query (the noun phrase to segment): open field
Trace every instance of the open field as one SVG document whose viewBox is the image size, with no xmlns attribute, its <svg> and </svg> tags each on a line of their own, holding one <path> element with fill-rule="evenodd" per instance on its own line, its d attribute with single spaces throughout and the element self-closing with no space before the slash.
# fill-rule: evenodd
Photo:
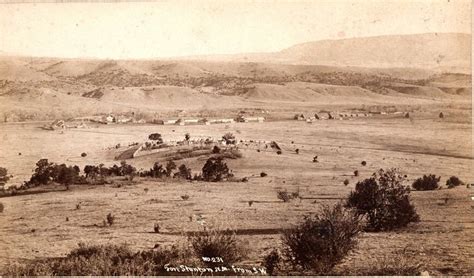
<svg viewBox="0 0 474 278">
<path fill-rule="evenodd" d="M 83 166 L 87 164 L 115 164 L 114 156 L 126 148 L 114 149 L 115 144 L 126 146 L 134 142 L 143 142 L 151 132 L 160 132 L 165 140 L 182 140 L 187 132 L 193 137 L 221 137 L 224 133 L 231 132 L 244 143 L 238 145 L 244 157 L 237 159 L 230 159 L 226 162 L 237 178 L 249 177 L 249 182 L 191 182 L 137 178 L 131 184 L 95 186 L 72 186 L 70 191 L 59 190 L 38 194 L 0 198 L 5 207 L 0 219 L 0 268 L 10 262 L 39 258 L 64 256 L 80 242 L 99 243 L 125 243 L 135 250 L 151 249 L 155 244 L 168 245 L 183 239 L 183 232 L 203 230 L 197 219 L 202 218 L 209 225 L 236 229 L 239 237 L 251 247 L 245 263 L 258 264 L 269 250 L 280 242 L 279 233 L 301 219 L 303 215 L 317 211 L 324 204 L 330 204 L 346 197 L 358 181 L 366 178 L 380 168 L 396 167 L 406 174 L 410 183 L 421 175 L 431 173 L 441 176 L 441 185 L 453 174 L 468 183 L 473 183 L 472 128 L 469 114 L 455 109 L 445 119 L 436 118 L 438 111 L 412 113 L 410 119 L 399 117 L 378 117 L 338 121 L 318 121 L 311 124 L 298 121 L 289 121 L 201 126 L 100 125 L 86 129 L 67 129 L 63 131 L 47 131 L 39 129 L 42 123 L 3 124 L 0 129 L 0 159 L 13 177 L 10 183 L 16 184 L 29 178 L 36 162 L 43 157 L 53 162 Z M 472 265 L 474 233 L 472 190 L 462 186 L 458 188 L 424 192 L 412 191 L 412 198 L 422 221 L 397 232 L 387 233 L 362 233 L 359 246 L 339 268 L 342 272 L 402 250 L 432 275 L 462 274 L 468 275 L 473 273 Z M 278 199 L 276 192 L 281 189 L 299 190 L 301 199 L 285 203 Z M 151 155 L 126 161 L 139 169 L 148 169 L 156 161 Z M 200 171 L 206 159 L 197 157 L 175 162 L 187 164 L 196 173 Z M 284 150 L 280 156 L 264 144 L 250 143 L 250 141 L 276 141 Z M 99 227 L 108 212 L 116 216 L 116 223 L 110 227 Z M 159 223 L 161 230 L 160 234 L 153 233 L 153 223 Z M 179 197 L 186 194 L 190 196 L 189 200 L 183 200 Z M 354 169 L 360 171 L 358 178 L 353 175 Z M 267 177 L 259 177 L 262 171 L 268 173 Z M 349 185 L 343 186 L 344 179 L 349 179 Z M 317 154 L 319 163 L 311 162 Z M 75 210 L 78 203 L 83 207 L 79 210 Z M 366 166 L 360 165 L 363 160 L 368 162 Z M 81 157 L 83 151 L 87 156 Z"/>
</svg>

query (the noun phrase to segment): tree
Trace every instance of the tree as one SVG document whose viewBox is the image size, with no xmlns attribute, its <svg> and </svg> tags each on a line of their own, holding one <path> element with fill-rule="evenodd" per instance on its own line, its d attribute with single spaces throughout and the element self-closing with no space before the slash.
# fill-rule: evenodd
<svg viewBox="0 0 474 278">
<path fill-rule="evenodd" d="M 128 176 L 129 180 L 132 181 L 136 173 L 136 168 L 131 165 L 126 163 L 126 161 L 121 161 L 121 165 L 119 169 L 120 176 Z"/>
<path fill-rule="evenodd" d="M 52 178 L 52 174 L 53 168 L 52 170 L 53 163 L 51 163 L 46 159 L 40 159 L 36 164 L 36 169 L 35 167 L 34 173 L 30 179 L 29 183 L 33 185 L 41 185 L 41 184 L 45 185 L 49 183 L 49 182 Z"/>
<path fill-rule="evenodd" d="M 179 172 L 175 173 L 174 177 L 177 177 L 189 180 L 193 177 L 192 176 L 191 169 L 187 167 L 185 167 L 187 166 L 183 164 L 179 166 L 178 171 Z"/>
<path fill-rule="evenodd" d="M 60 164 L 62 165 L 56 165 L 56 175 L 54 179 L 54 181 L 65 186 L 67 190 L 68 188 L 69 190 L 69 185 L 74 183 L 77 180 L 79 172 L 78 169 L 72 166 L 67 166 L 64 164 Z"/>
<path fill-rule="evenodd" d="M 410 187 L 403 185 L 404 178 L 397 169 L 392 169 L 386 170 L 380 169 L 378 172 L 374 173 L 372 177 L 356 183 L 355 191 L 351 192 L 346 204 L 347 207 L 355 208 L 357 213 L 362 216 L 366 217 L 367 221 L 367 229 L 371 231 L 388 231 L 407 226 L 411 222 L 415 222 L 419 221 L 419 217 L 415 210 L 414 206 L 410 202 Z"/>
<path fill-rule="evenodd" d="M 215 182 L 220 181 L 224 178 L 231 176 L 229 169 L 224 161 L 221 157 L 217 157 L 219 158 L 209 158 L 206 162 L 202 169 L 202 176 L 205 181 L 210 181 Z"/>
<path fill-rule="evenodd" d="M 163 177 L 166 173 L 165 169 L 163 167 L 159 162 L 155 162 L 153 166 L 149 171 L 145 171 L 142 173 L 140 174 L 143 176 L 147 176 L 155 178 L 159 178 Z"/>
<path fill-rule="evenodd" d="M 220 153 L 221 149 L 217 146 L 214 146 L 212 150 L 213 155 L 214 154 L 216 154 Z"/>
<path fill-rule="evenodd" d="M 86 178 L 90 178 L 94 180 L 95 180 L 97 176 L 98 176 L 100 172 L 99 171 L 99 167 L 97 166 L 90 165 L 86 165 L 83 170 Z"/>
<path fill-rule="evenodd" d="M 167 162 L 166 167 L 166 176 L 169 177 L 170 177 L 173 171 L 174 170 L 178 167 L 177 166 L 173 160 L 171 160 Z"/>
<path fill-rule="evenodd" d="M 0 167 L 0 186 L 2 186 L 6 184 L 6 183 L 9 179 L 8 172 L 6 168 Z"/>
<path fill-rule="evenodd" d="M 226 133 L 222 138 L 225 142 L 228 145 L 237 143 L 236 142 L 235 136 L 231 133 Z"/>
<path fill-rule="evenodd" d="M 163 141 L 162 137 L 160 133 L 153 133 L 149 135 L 148 139 L 150 140 L 157 141 L 154 143 L 159 144 L 163 143 Z"/>
</svg>

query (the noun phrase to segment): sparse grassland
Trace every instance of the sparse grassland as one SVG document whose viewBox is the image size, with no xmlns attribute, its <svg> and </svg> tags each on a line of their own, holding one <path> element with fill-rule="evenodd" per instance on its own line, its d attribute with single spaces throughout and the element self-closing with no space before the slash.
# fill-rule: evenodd
<svg viewBox="0 0 474 278">
<path fill-rule="evenodd" d="M 468 183 L 472 181 L 471 124 L 440 121 L 437 114 L 435 119 L 411 113 L 412 121 L 401 119 L 359 119 L 348 121 L 321 121 L 309 125 L 304 122 L 291 121 L 205 126 L 104 126 L 87 130 L 67 130 L 62 133 L 39 130 L 37 124 L 3 125 L 0 131 L 0 154 L 5 158 L 2 165 L 13 176 L 7 183 L 14 184 L 29 179 L 37 161 L 43 157 L 58 163 L 80 166 L 105 164 L 108 168 L 120 162 L 113 159 L 117 153 L 125 148 L 114 148 L 118 143 L 123 146 L 146 139 L 151 132 L 158 129 L 164 140 L 182 140 L 186 133 L 217 138 L 229 132 L 248 143 L 238 146 L 242 156 L 235 159 L 224 159 L 230 172 L 237 178 L 248 177 L 247 182 L 211 181 L 187 181 L 165 177 L 161 179 L 137 176 L 132 182 L 119 177 L 110 184 L 94 185 L 69 185 L 68 192 L 61 186 L 50 185 L 31 190 L 31 194 L 20 194 L 0 199 L 5 208 L 0 217 L 0 269 L 17 262 L 39 258 L 65 257 L 82 241 L 95 245 L 115 245 L 128 244 L 131 256 L 140 251 L 146 252 L 156 246 L 169 247 L 206 226 L 217 224 L 233 229 L 239 244 L 248 246 L 245 263 L 261 266 L 265 255 L 282 244 L 281 235 L 302 220 L 305 215 L 317 213 L 323 205 L 332 205 L 347 198 L 358 182 L 368 178 L 381 168 L 399 168 L 409 186 L 417 178 L 427 173 L 433 173 L 444 181 L 453 175 Z M 473 233 L 471 190 L 462 185 L 448 189 L 411 192 L 411 200 L 421 220 L 395 232 L 364 232 L 359 235 L 357 252 L 349 252 L 346 258 L 332 271 L 342 274 L 418 274 L 421 270 L 433 275 L 471 274 L 473 270 L 470 259 L 474 254 L 467 242 L 474 240 Z M 203 169 L 208 156 L 186 158 L 175 161 L 176 165 L 187 165 L 193 176 Z M 126 160 L 139 171 L 152 168 L 157 159 L 152 155 Z M 298 198 L 289 202 L 279 201 L 276 191 L 298 192 Z M 258 141 L 276 141 L 282 150 L 281 155 Z M 105 221 L 109 212 L 113 219 L 111 225 L 97 225 Z M 266 263 L 277 260 L 275 253 Z M 398 260 L 396 256 L 402 256 L 410 261 Z M 166 169 L 166 161 L 161 161 L 161 165 Z M 404 256 L 397 253 L 402 248 Z M 450 199 L 445 202 L 447 191 Z M 318 163 L 312 163 L 316 155 Z M 105 275 L 113 273 L 99 272 Z"/>
</svg>

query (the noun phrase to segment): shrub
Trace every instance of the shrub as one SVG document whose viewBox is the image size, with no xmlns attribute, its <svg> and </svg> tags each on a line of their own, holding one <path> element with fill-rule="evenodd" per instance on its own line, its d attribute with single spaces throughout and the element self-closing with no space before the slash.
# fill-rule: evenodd
<svg viewBox="0 0 474 278">
<path fill-rule="evenodd" d="M 186 194 L 181 196 L 182 200 L 186 200 L 185 201 L 189 199 L 190 197 L 190 196 Z"/>
<path fill-rule="evenodd" d="M 394 229 L 407 226 L 411 222 L 419 221 L 419 217 L 416 212 L 414 207 L 410 202 L 409 196 L 410 192 L 410 188 L 403 185 L 404 177 L 395 169 L 390 169 L 385 171 L 381 168 L 378 172 L 374 173 L 372 177 L 356 183 L 355 191 L 350 192 L 347 202 L 347 207 L 355 208 L 357 213 L 366 217 L 367 221 L 367 230 L 376 231 L 395 230 Z"/>
<path fill-rule="evenodd" d="M 277 191 L 277 198 L 283 201 L 283 202 L 287 202 L 293 199 L 299 198 L 300 197 L 299 190 L 293 192 L 289 192 L 285 189 L 286 190 L 281 190 Z"/>
<path fill-rule="evenodd" d="M 81 157 L 86 157 L 87 155 L 87 153 L 83 152 L 82 154 L 81 152 Z"/>
<path fill-rule="evenodd" d="M 185 260 L 183 252 L 174 246 L 168 249 L 163 249 L 142 251 L 134 253 L 127 246 L 107 245 L 90 246 L 80 243 L 78 248 L 72 250 L 66 257 L 31 261 L 22 265 L 10 265 L 4 270 L 6 275 L 17 276 L 122 276 L 160 276 L 169 274 L 164 267 L 167 264 L 177 264 Z"/>
<path fill-rule="evenodd" d="M 108 213 L 106 217 L 107 223 L 110 227 L 111 226 L 113 225 L 115 220 L 115 216 L 114 216 L 110 213 Z"/>
<path fill-rule="evenodd" d="M 268 174 L 264 172 L 261 172 L 260 175 L 260 177 L 266 177 Z"/>
<path fill-rule="evenodd" d="M 413 182 L 412 187 L 416 190 L 422 190 L 420 191 L 429 190 L 433 190 L 438 189 L 439 185 L 438 183 L 439 183 L 441 177 L 437 177 L 434 175 L 431 174 L 427 175 L 423 175 L 423 177 L 417 179 Z"/>
<path fill-rule="evenodd" d="M 219 158 L 209 158 L 206 162 L 202 169 L 202 178 L 206 181 L 216 182 L 220 181 L 225 178 L 232 176 L 228 167 L 224 160 L 222 158 L 218 157 Z"/>
<path fill-rule="evenodd" d="M 452 188 L 463 184 L 463 183 L 459 178 L 455 176 L 451 176 L 446 182 L 446 186 L 447 184 L 448 188 Z"/>
<path fill-rule="evenodd" d="M 362 166 L 366 166 L 367 164 L 367 162 L 366 161 L 362 161 L 361 164 Z"/>
<path fill-rule="evenodd" d="M 0 212 L 1 214 L 4 210 L 4 207 L 3 203 L 0 202 Z"/>
<path fill-rule="evenodd" d="M 174 174 L 174 177 L 176 177 L 189 180 L 193 177 L 192 176 L 191 169 L 186 166 L 187 165 L 182 164 L 178 169 L 178 172 Z"/>
<path fill-rule="evenodd" d="M 199 233 L 195 233 L 188 236 L 188 239 L 196 256 L 200 258 L 205 257 L 219 257 L 223 259 L 224 263 L 231 265 L 239 261 L 244 258 L 243 244 L 238 240 L 234 231 L 228 230 L 223 231 L 212 229 Z M 211 262 L 205 262 L 211 265 L 216 264 Z"/>
<path fill-rule="evenodd" d="M 279 155 L 283 154 L 282 153 L 281 149 L 280 151 L 279 149 L 276 153 Z"/>
<path fill-rule="evenodd" d="M 212 150 L 212 153 L 215 154 L 219 154 L 221 150 L 218 146 L 214 146 Z"/>
<path fill-rule="evenodd" d="M 277 198 L 283 201 L 283 202 L 287 202 L 291 200 L 292 199 L 290 194 L 285 190 L 283 190 L 279 191 L 281 190 L 277 191 Z"/>
<path fill-rule="evenodd" d="M 359 171 L 357 170 L 354 171 L 354 176 L 357 176 L 355 177 L 359 176 Z"/>
<path fill-rule="evenodd" d="M 342 204 L 338 203 L 333 208 L 324 206 L 320 213 L 313 216 L 306 216 L 301 223 L 284 233 L 282 240 L 284 247 L 283 251 L 286 259 L 294 268 L 300 268 L 304 270 L 312 270 L 312 274 L 317 275 L 329 274 L 335 265 L 345 258 L 349 251 L 355 247 L 357 242 L 356 237 L 360 231 L 359 217 L 352 211 L 344 208 Z"/>
<path fill-rule="evenodd" d="M 351 273 L 344 273 L 345 275 L 358 276 L 419 276 L 421 272 L 420 268 L 420 264 L 414 262 L 414 259 L 409 257 L 407 258 L 406 254 L 390 254 L 389 256 L 385 256 L 379 259 L 378 258 L 372 261 L 367 265 L 362 268 L 350 270 Z"/>
<path fill-rule="evenodd" d="M 190 139 L 190 135 L 191 134 L 187 133 L 185 135 L 185 141 L 189 141 Z"/>
<path fill-rule="evenodd" d="M 157 223 L 155 223 L 154 226 L 154 231 L 155 233 L 159 233 L 160 231 L 160 225 Z"/>
<path fill-rule="evenodd" d="M 274 275 L 276 270 L 278 269 L 278 266 L 281 260 L 280 254 L 279 254 L 278 250 L 274 249 L 269 253 L 269 254 L 265 256 L 263 261 L 263 265 L 266 269 L 267 273 L 270 275 Z"/>
<path fill-rule="evenodd" d="M 347 179 L 346 178 L 343 182 L 343 183 L 345 186 L 349 185 L 349 180 Z"/>
</svg>

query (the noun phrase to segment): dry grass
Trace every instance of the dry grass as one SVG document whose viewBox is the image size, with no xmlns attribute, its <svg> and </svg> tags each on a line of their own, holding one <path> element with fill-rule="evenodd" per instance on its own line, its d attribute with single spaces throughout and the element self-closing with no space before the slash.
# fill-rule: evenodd
<svg viewBox="0 0 474 278">
<path fill-rule="evenodd" d="M 216 182 L 184 183 L 176 180 L 156 181 L 137 178 L 135 182 L 119 188 L 106 184 L 102 186 L 72 186 L 70 191 L 47 191 L 40 194 L 11 196 L 0 199 L 6 208 L 0 220 L 0 250 L 0 268 L 4 268 L 8 262 L 30 259 L 66 256 L 80 239 L 88 239 L 94 244 L 117 244 L 130 243 L 131 251 L 148 250 L 156 245 L 167 246 L 182 240 L 181 231 L 197 231 L 210 222 L 224 222 L 238 230 L 250 231 L 236 236 L 239 240 L 246 241 L 251 248 L 247 252 L 249 264 L 259 264 L 267 251 L 281 243 L 278 232 L 290 227 L 305 215 L 317 211 L 321 205 L 330 204 L 346 197 L 355 184 L 380 168 L 398 167 L 411 181 L 429 171 L 445 179 L 454 175 L 465 181 L 472 180 L 472 160 L 467 158 L 471 148 L 471 123 L 453 123 L 417 117 L 417 113 L 409 113 L 416 119 L 413 123 L 395 119 L 379 119 L 344 121 L 322 121 L 309 125 L 297 121 L 239 124 L 227 128 L 223 125 L 207 126 L 160 126 L 165 140 L 181 140 L 188 131 L 192 136 L 206 135 L 218 138 L 231 130 L 239 139 L 254 140 L 274 140 L 282 147 L 283 153 L 278 155 L 262 146 L 239 147 L 244 157 L 226 161 L 237 177 L 257 176 L 263 171 L 271 174 L 265 178 L 251 178 L 245 183 Z M 413 201 L 422 221 L 397 233 L 362 234 L 357 252 L 350 254 L 346 262 L 353 269 L 367 264 L 408 243 L 416 244 L 415 253 L 429 273 L 434 275 L 471 274 L 473 269 L 469 257 L 474 256 L 472 249 L 465 243 L 474 240 L 470 189 L 460 186 L 449 190 L 451 196 L 447 205 L 440 206 L 436 203 L 444 198 L 445 190 L 412 192 Z M 35 162 L 47 154 L 51 161 L 78 164 L 82 169 L 85 164 L 97 165 L 103 161 L 108 167 L 117 162 L 112 159 L 118 151 L 107 147 L 140 141 L 150 133 L 151 126 L 104 126 L 87 130 L 67 130 L 62 134 L 40 130 L 33 125 L 4 125 L 0 130 L 0 153 L 6 157 L 4 165 L 13 174 L 12 183 L 19 182 L 30 175 Z M 296 191 L 299 186 L 302 201 L 282 203 L 275 194 L 279 190 Z M 138 169 L 149 169 L 155 161 L 152 157 L 142 157 L 129 161 Z M 99 229 L 93 225 L 101 222 L 109 211 L 119 220 L 106 229 Z M 196 158 L 187 158 L 183 161 L 196 173 L 206 161 Z M 152 233 L 152 223 L 160 223 L 160 233 Z M 193 197 L 184 203 L 180 196 L 185 194 Z M 80 157 L 81 152 L 87 149 L 88 157 Z M 350 180 L 349 186 L 342 186 L 345 178 Z M 366 167 L 359 166 L 362 160 L 368 160 Z M 33 139 L 41 149 L 30 146 Z M 301 150 L 299 155 L 294 154 L 295 145 Z M 355 177 L 351 171 L 359 169 L 359 176 Z M 311 163 L 316 154 L 320 163 Z M 143 194 L 144 188 L 149 188 L 149 193 Z M 74 209 L 80 202 L 80 209 Z M 434 136 L 441 133 L 447 136 Z"/>
</svg>

